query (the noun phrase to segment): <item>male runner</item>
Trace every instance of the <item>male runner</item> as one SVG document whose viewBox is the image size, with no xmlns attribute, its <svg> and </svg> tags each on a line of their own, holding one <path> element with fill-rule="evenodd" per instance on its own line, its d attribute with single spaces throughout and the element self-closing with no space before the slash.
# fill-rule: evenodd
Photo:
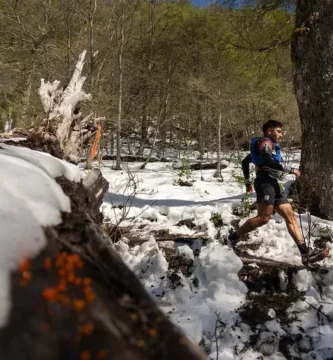
<svg viewBox="0 0 333 360">
<path fill-rule="evenodd" d="M 263 126 L 263 137 L 257 137 L 252 139 L 250 147 L 250 154 L 246 156 L 242 162 L 242 168 L 247 192 L 252 192 L 253 188 L 249 176 L 249 166 L 252 161 L 256 167 L 256 177 L 253 185 L 257 195 L 257 206 L 258 212 L 257 216 L 249 219 L 236 231 L 231 231 L 228 238 L 233 248 L 241 236 L 255 229 L 268 223 L 275 210 L 285 221 L 289 233 L 295 242 L 300 252 L 303 264 L 313 263 L 323 259 L 329 254 L 329 249 L 314 249 L 308 248 L 304 241 L 296 216 L 286 196 L 282 191 L 277 179 L 282 172 L 292 174 L 299 178 L 300 172 L 298 169 L 292 168 L 282 162 L 280 146 L 278 143 L 282 136 L 282 123 L 274 120 L 269 120 Z"/>
</svg>

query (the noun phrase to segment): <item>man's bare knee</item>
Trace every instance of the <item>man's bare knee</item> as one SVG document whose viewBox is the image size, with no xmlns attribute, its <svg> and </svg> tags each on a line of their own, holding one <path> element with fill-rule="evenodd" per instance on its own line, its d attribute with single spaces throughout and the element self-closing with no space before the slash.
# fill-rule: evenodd
<svg viewBox="0 0 333 360">
<path fill-rule="evenodd" d="M 266 216 L 258 216 L 257 219 L 258 226 L 262 226 L 268 223 L 270 219 L 270 217 Z"/>
</svg>

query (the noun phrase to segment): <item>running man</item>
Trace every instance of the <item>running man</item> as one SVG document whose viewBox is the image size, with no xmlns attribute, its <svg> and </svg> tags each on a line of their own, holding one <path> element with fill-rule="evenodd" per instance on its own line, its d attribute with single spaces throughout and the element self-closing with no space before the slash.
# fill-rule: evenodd
<svg viewBox="0 0 333 360">
<path fill-rule="evenodd" d="M 269 120 L 263 126 L 263 137 L 257 137 L 252 139 L 250 147 L 250 154 L 245 157 L 242 162 L 242 168 L 247 192 L 253 192 L 253 187 L 250 181 L 249 170 L 249 166 L 252 161 L 256 168 L 256 177 L 254 183 L 254 189 L 257 195 L 257 216 L 249 219 L 236 231 L 231 231 L 228 238 L 234 248 L 241 236 L 254 230 L 268 223 L 275 210 L 285 221 L 288 231 L 299 249 L 302 261 L 304 265 L 322 260 L 328 255 L 330 249 L 312 249 L 307 247 L 298 224 L 296 216 L 285 194 L 282 190 L 277 180 L 281 172 L 293 174 L 298 178 L 300 175 L 300 170 L 290 167 L 282 162 L 281 151 L 279 142 L 282 137 L 282 123 L 274 120 Z"/>
</svg>

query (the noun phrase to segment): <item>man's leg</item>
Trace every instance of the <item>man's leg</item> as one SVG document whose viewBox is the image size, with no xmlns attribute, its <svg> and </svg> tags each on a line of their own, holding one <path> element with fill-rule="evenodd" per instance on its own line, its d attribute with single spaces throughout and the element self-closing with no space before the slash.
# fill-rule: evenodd
<svg viewBox="0 0 333 360">
<path fill-rule="evenodd" d="M 236 231 L 237 238 L 262 226 L 268 223 L 272 215 L 274 210 L 274 206 L 270 204 L 264 203 L 258 203 L 257 206 L 258 212 L 257 216 L 249 219 Z"/>
<path fill-rule="evenodd" d="M 285 221 L 287 226 L 288 231 L 291 236 L 296 244 L 296 245 L 300 245 L 304 243 L 304 238 L 303 238 L 301 230 L 298 224 L 296 216 L 294 212 L 290 203 L 283 203 L 285 204 L 276 205 L 274 209 Z"/>
<path fill-rule="evenodd" d="M 268 223 L 272 215 L 274 210 L 275 198 L 275 190 L 271 179 L 265 176 L 261 176 L 256 178 L 254 185 L 257 196 L 257 209 L 258 211 L 257 216 L 249 219 L 236 231 L 231 231 L 228 238 L 233 247 L 238 242 L 239 237 L 255 229 Z"/>
<path fill-rule="evenodd" d="M 276 212 L 285 220 L 287 227 L 289 233 L 295 242 L 301 254 L 301 257 L 303 264 L 313 263 L 321 260 L 325 258 L 329 253 L 329 249 L 308 249 L 301 232 L 301 230 L 298 224 L 296 216 L 290 204 L 285 202 L 284 204 L 276 205 L 275 208 Z"/>
</svg>

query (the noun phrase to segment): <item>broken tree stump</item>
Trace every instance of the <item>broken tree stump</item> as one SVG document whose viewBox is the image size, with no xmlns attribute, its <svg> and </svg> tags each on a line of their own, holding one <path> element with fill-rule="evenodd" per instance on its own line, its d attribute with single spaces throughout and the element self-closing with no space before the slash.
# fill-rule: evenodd
<svg viewBox="0 0 333 360">
<path fill-rule="evenodd" d="M 81 104 L 91 99 L 91 95 L 84 92 L 82 88 L 86 78 L 81 75 L 84 63 L 86 51 L 83 51 L 80 55 L 71 79 L 68 85 L 63 89 L 58 89 L 60 82 L 56 80 L 51 83 L 41 79 L 41 84 L 39 90 L 40 97 L 46 116 L 37 130 L 28 137 L 28 141 L 32 143 L 35 147 L 47 152 L 56 157 L 65 159 L 76 164 L 83 149 L 88 143 L 95 133 L 97 128 L 96 121 L 101 119 L 94 119 L 93 113 L 83 117 L 80 111 Z"/>
</svg>

